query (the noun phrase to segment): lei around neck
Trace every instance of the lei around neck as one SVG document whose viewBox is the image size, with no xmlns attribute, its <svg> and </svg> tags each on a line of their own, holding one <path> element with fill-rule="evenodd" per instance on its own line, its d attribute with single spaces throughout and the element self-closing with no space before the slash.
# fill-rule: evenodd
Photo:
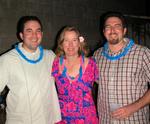
<svg viewBox="0 0 150 124">
<path fill-rule="evenodd" d="M 23 53 L 19 48 L 17 44 L 15 47 L 16 50 L 22 58 L 28 62 L 28 63 L 35 64 L 39 62 L 43 59 L 43 50 L 42 46 L 39 46 L 40 54 L 39 58 L 36 60 L 32 60 L 26 57 Z"/>
<path fill-rule="evenodd" d="M 132 47 L 134 44 L 133 40 L 130 39 L 129 43 L 127 45 L 120 54 L 119 54 L 115 56 L 113 56 L 109 55 L 108 50 L 108 43 L 105 44 L 103 49 L 102 52 L 103 57 L 104 56 L 108 59 L 112 61 L 119 60 L 121 57 L 125 56 Z"/>
<path fill-rule="evenodd" d="M 63 67 L 62 74 L 64 77 L 68 77 L 69 79 L 74 80 L 74 77 L 71 77 L 67 75 L 67 69 L 65 65 L 64 67 L 64 56 L 61 56 L 60 59 L 60 65 Z M 84 55 L 83 54 L 79 57 L 81 57 L 81 61 L 79 71 L 79 75 L 77 80 L 80 81 L 81 81 L 82 76 L 83 72 L 83 67 L 84 59 Z"/>
</svg>

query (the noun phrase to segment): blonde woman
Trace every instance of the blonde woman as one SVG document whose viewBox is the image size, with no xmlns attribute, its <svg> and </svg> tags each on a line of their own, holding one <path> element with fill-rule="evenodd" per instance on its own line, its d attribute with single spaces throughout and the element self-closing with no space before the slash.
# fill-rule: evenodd
<svg viewBox="0 0 150 124">
<path fill-rule="evenodd" d="M 75 27 L 67 26 L 62 31 L 58 39 L 58 43 L 56 51 L 57 57 L 54 61 L 53 65 L 52 74 L 55 78 L 58 90 L 58 93 L 59 101 L 61 109 L 61 113 L 63 121 L 60 123 L 71 124 L 98 124 L 98 119 L 96 111 L 96 109 L 92 96 L 92 89 L 94 81 L 97 80 L 98 76 L 98 70 L 95 63 L 94 59 L 86 57 L 87 56 L 89 51 L 86 42 L 79 32 Z"/>
</svg>

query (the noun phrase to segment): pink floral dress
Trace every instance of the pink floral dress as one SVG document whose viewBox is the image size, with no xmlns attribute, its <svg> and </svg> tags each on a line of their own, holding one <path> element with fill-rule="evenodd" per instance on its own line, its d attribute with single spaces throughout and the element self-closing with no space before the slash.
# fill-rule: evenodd
<svg viewBox="0 0 150 124">
<path fill-rule="evenodd" d="M 64 124 L 98 124 L 98 118 L 95 105 L 92 96 L 92 89 L 94 81 L 98 79 L 98 70 L 95 62 L 94 59 L 90 58 L 88 64 L 84 70 L 83 68 L 78 71 L 82 71 L 82 74 L 79 74 L 75 79 L 70 82 L 70 80 L 67 75 L 62 72 L 61 74 L 60 71 L 60 58 L 56 58 L 54 61 L 52 71 L 52 75 L 55 77 L 56 83 L 58 90 L 58 94 L 61 111 L 62 119 Z"/>
</svg>

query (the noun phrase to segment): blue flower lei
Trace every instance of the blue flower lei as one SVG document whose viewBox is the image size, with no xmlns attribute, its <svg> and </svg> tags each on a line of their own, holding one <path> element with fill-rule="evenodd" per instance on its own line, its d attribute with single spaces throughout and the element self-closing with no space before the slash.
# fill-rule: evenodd
<svg viewBox="0 0 150 124">
<path fill-rule="evenodd" d="M 20 54 L 22 58 L 26 60 L 28 62 L 32 64 L 35 64 L 42 60 L 43 56 L 43 50 L 42 46 L 39 46 L 40 54 L 39 58 L 36 60 L 31 60 L 26 57 L 19 48 L 17 44 L 15 47 L 16 51 Z"/>
<path fill-rule="evenodd" d="M 81 65 L 80 64 L 79 73 L 78 81 L 80 81 L 82 77 L 82 70 L 83 70 Z M 62 75 L 65 77 L 67 77 L 66 72 L 67 72 L 67 68 L 65 66 L 62 73 Z M 61 56 L 60 59 L 60 65 L 62 65 L 64 60 L 64 56 Z M 83 63 L 84 61 L 84 54 L 81 54 L 82 58 Z"/>
<path fill-rule="evenodd" d="M 103 50 L 102 51 L 102 55 L 106 57 L 108 59 L 112 61 L 119 60 L 119 59 L 127 54 L 129 50 L 134 44 L 133 40 L 130 39 L 129 43 L 128 44 L 123 50 L 124 51 L 119 54 L 115 56 L 110 56 L 108 52 L 108 43 L 105 44 Z"/>
</svg>

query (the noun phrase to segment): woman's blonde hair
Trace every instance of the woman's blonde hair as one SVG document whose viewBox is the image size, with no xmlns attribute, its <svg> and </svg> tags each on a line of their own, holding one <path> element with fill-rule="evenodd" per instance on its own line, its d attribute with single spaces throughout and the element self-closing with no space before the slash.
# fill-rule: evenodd
<svg viewBox="0 0 150 124">
<path fill-rule="evenodd" d="M 65 32 L 69 31 L 73 31 L 77 34 L 80 45 L 80 47 L 78 53 L 79 55 L 84 54 L 86 56 L 88 56 L 89 52 L 89 50 L 86 40 L 85 42 L 85 38 L 83 38 L 83 35 L 82 37 L 79 31 L 76 27 L 70 26 L 65 26 L 61 31 L 57 40 L 57 42 L 56 55 L 59 57 L 63 55 L 65 56 L 65 55 L 62 45 L 64 41 Z M 80 37 L 82 40 L 83 41 L 80 41 Z"/>
</svg>

